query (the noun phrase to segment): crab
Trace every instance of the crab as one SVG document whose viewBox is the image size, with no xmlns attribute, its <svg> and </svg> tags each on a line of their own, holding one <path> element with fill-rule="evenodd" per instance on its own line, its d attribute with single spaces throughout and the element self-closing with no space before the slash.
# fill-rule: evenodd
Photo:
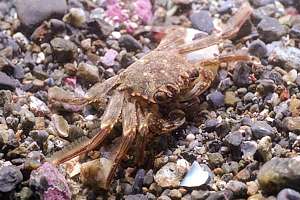
<svg viewBox="0 0 300 200">
<path fill-rule="evenodd" d="M 216 45 L 227 39 L 231 39 L 236 36 L 242 26 L 249 18 L 252 12 L 251 6 L 247 3 L 243 3 L 239 9 L 224 27 L 222 31 L 197 39 L 191 40 L 191 37 L 198 33 L 195 29 L 179 27 L 172 27 L 167 30 L 167 33 L 160 43 L 157 48 L 147 54 L 120 73 L 90 88 L 84 97 L 74 97 L 58 87 L 49 89 L 49 100 L 54 101 L 61 102 L 73 105 L 85 105 L 93 103 L 100 105 L 105 108 L 104 114 L 102 116 L 100 130 L 93 138 L 84 141 L 62 153 L 54 155 L 51 159 L 52 163 L 58 165 L 67 161 L 75 157 L 93 150 L 102 143 L 111 133 L 117 123 L 122 123 L 122 135 L 120 141 L 113 147 L 113 154 L 108 158 L 100 161 L 94 169 L 85 170 L 93 176 L 98 176 L 100 172 L 102 177 L 97 179 L 101 188 L 108 189 L 118 166 L 130 147 L 137 139 L 140 140 L 138 150 L 143 155 L 145 145 L 145 141 L 153 136 L 169 133 L 183 125 L 185 121 L 184 103 L 197 97 L 208 89 L 216 76 L 220 63 L 225 62 L 250 61 L 254 58 L 245 53 L 239 54 L 235 53 L 227 55 L 218 55 L 208 58 L 199 56 L 198 58 L 196 53 L 203 52 L 203 49 Z M 106 167 L 100 168 L 105 165 Z"/>
</svg>

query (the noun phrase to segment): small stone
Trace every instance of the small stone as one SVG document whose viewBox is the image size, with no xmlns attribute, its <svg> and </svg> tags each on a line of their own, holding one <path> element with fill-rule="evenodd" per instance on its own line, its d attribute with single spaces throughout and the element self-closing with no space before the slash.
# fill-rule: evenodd
<svg viewBox="0 0 300 200">
<path fill-rule="evenodd" d="M 214 30 L 214 26 L 212 17 L 210 16 L 210 12 L 205 10 L 199 10 L 201 11 L 194 12 L 190 15 L 190 19 L 192 24 L 192 27 L 199 30 L 210 34 Z"/>
<path fill-rule="evenodd" d="M 143 181 L 143 184 L 147 186 L 150 186 L 153 182 L 154 181 L 153 170 L 149 170 L 146 174 Z"/>
<path fill-rule="evenodd" d="M 157 200 L 173 200 L 171 198 L 165 195 L 163 195 L 159 197 L 158 196 Z"/>
<path fill-rule="evenodd" d="M 143 182 L 145 174 L 145 170 L 143 169 L 141 169 L 137 171 L 134 181 L 133 188 L 133 192 L 138 193 L 140 193 L 142 190 Z"/>
<path fill-rule="evenodd" d="M 167 187 L 178 187 L 182 178 L 184 174 L 185 173 L 179 172 L 181 171 L 177 169 L 177 167 L 176 163 L 170 162 L 165 165 L 159 170 L 157 172 L 155 176 L 154 177 L 155 183 L 156 181 L 158 185 L 164 188 Z"/>
<path fill-rule="evenodd" d="M 258 144 L 254 141 L 245 141 L 243 142 L 242 142 L 241 146 L 241 150 L 243 153 L 243 158 L 247 159 L 248 158 L 252 159 L 255 154 L 258 148 Z"/>
<path fill-rule="evenodd" d="M 259 154 L 262 158 L 264 162 L 269 161 L 272 157 L 272 145 L 271 138 L 268 136 L 266 136 L 262 138 L 261 139 L 258 144 L 258 152 Z"/>
<path fill-rule="evenodd" d="M 16 81 L 3 72 L 0 72 L 0 90 L 9 90 L 14 91 L 16 88 Z"/>
<path fill-rule="evenodd" d="M 259 170 L 257 178 L 261 188 L 266 192 L 274 193 L 280 191 L 281 189 L 288 188 L 299 190 L 300 188 L 299 184 L 294 184 L 299 182 L 300 172 L 300 158 L 298 155 L 297 157 L 289 158 L 278 158 L 276 157 L 272 159 L 263 165 Z"/>
<path fill-rule="evenodd" d="M 32 198 L 33 192 L 29 187 L 23 187 L 18 195 L 19 195 L 20 199 L 23 200 L 28 200 Z"/>
<path fill-rule="evenodd" d="M 79 77 L 88 83 L 94 84 L 100 81 L 99 70 L 96 66 L 85 63 L 80 63 L 78 67 L 77 74 L 78 78 Z"/>
<path fill-rule="evenodd" d="M 290 34 L 291 38 L 300 39 L 300 23 L 296 23 L 298 24 L 294 24 L 293 26 L 290 30 Z"/>
<path fill-rule="evenodd" d="M 232 180 L 230 181 L 226 184 L 225 188 L 232 191 L 235 198 L 241 198 L 246 196 L 247 194 L 247 186 L 246 184 L 239 181 Z"/>
<path fill-rule="evenodd" d="M 243 136 L 241 132 L 240 131 L 237 131 L 230 133 L 227 135 L 226 135 L 224 139 L 226 143 L 230 145 L 231 146 L 238 147 L 241 143 L 243 139 Z"/>
<path fill-rule="evenodd" d="M 241 87 L 248 86 L 250 84 L 250 80 L 249 80 L 251 69 L 246 63 L 240 62 L 235 66 L 233 76 L 233 81 L 237 86 Z"/>
<path fill-rule="evenodd" d="M 210 194 L 209 191 L 199 190 L 193 190 L 191 194 L 191 199 L 194 200 L 205 200 L 209 195 Z"/>
<path fill-rule="evenodd" d="M 11 91 L 7 90 L 0 90 L 0 106 L 2 107 L 7 103 L 11 103 L 12 99 L 12 95 Z"/>
<path fill-rule="evenodd" d="M 126 195 L 124 196 L 124 200 L 148 200 L 147 196 L 143 194 L 136 194 L 134 195 Z"/>
<path fill-rule="evenodd" d="M 70 12 L 64 16 L 63 20 L 68 23 L 76 27 L 82 27 L 86 21 L 86 18 L 84 10 L 80 8 L 72 8 L 68 11 Z"/>
<path fill-rule="evenodd" d="M 274 3 L 274 0 L 250 0 L 251 4 L 255 7 L 259 7 L 264 6 L 268 4 Z"/>
<path fill-rule="evenodd" d="M 218 91 L 213 91 L 215 92 L 210 93 L 208 96 L 209 101 L 215 106 L 213 107 L 217 107 L 216 108 L 224 106 L 225 102 L 224 104 L 224 98 L 225 98 L 223 94 L 222 93 Z"/>
<path fill-rule="evenodd" d="M 248 188 L 247 190 L 247 194 L 250 196 L 254 195 L 258 192 L 259 188 L 258 183 L 254 181 L 251 181 L 246 183 Z"/>
<path fill-rule="evenodd" d="M 225 104 L 229 106 L 233 106 L 239 101 L 241 100 L 237 97 L 236 96 L 235 92 L 231 91 L 227 91 L 225 92 L 225 96 L 224 100 Z"/>
<path fill-rule="evenodd" d="M 177 200 L 182 198 L 182 195 L 180 191 L 176 189 L 172 189 L 172 191 L 171 189 L 168 196 L 172 198 L 170 199 L 174 199 Z"/>
<path fill-rule="evenodd" d="M 18 16 L 22 24 L 28 29 L 32 30 L 35 28 L 44 21 L 47 20 L 51 18 L 55 18 L 59 19 L 60 18 L 64 15 L 67 10 L 67 4 L 66 0 L 27 0 L 25 1 L 21 0 L 17 0 L 15 4 Z"/>
<path fill-rule="evenodd" d="M 300 70 L 300 51 L 298 48 L 292 47 L 275 47 L 271 52 L 269 57 L 268 59 L 271 64 L 277 65 L 287 70 L 296 69 L 296 70 Z"/>
<path fill-rule="evenodd" d="M 127 51 L 134 51 L 141 50 L 143 48 L 141 44 L 136 39 L 130 35 L 126 34 L 127 35 L 122 35 L 120 39 L 119 38 L 119 43 L 120 47 L 122 47 L 126 48 Z"/>
<path fill-rule="evenodd" d="M 64 137 L 64 138 L 68 137 L 69 133 L 69 125 L 67 121 L 63 118 L 64 117 L 56 114 L 53 114 L 52 117 L 52 121 L 54 125 L 55 129 L 56 127 L 57 132 L 60 137 Z"/>
<path fill-rule="evenodd" d="M 71 200 L 71 193 L 66 180 L 64 176 L 60 174 L 56 167 L 51 164 L 46 162 L 36 170 L 32 171 L 30 176 L 29 183 L 30 186 L 35 188 L 42 195 L 43 199 L 58 199 Z"/>
<path fill-rule="evenodd" d="M 292 114 L 292 116 L 299 116 L 300 114 L 300 100 L 293 96 L 290 101 L 289 110 Z"/>
<path fill-rule="evenodd" d="M 115 64 L 115 60 L 118 54 L 118 52 L 112 49 L 109 49 L 102 58 L 101 61 L 104 65 L 110 67 L 114 65 Z"/>
<path fill-rule="evenodd" d="M 23 176 L 19 168 L 13 165 L 8 165 L 10 166 L 4 166 L 0 168 L 0 192 L 9 192 L 15 189 L 18 184 L 23 180 Z"/>
<path fill-rule="evenodd" d="M 33 96 L 30 96 L 30 102 L 29 107 L 30 105 L 30 110 L 34 113 L 36 113 L 38 115 L 43 116 L 50 113 L 50 110 L 46 104 L 46 103 L 37 98 Z"/>
<path fill-rule="evenodd" d="M 224 158 L 223 158 L 222 154 L 218 153 L 207 153 L 208 159 L 209 164 L 213 166 L 214 167 L 221 166 L 223 163 L 224 162 Z"/>
<path fill-rule="evenodd" d="M 114 29 L 114 27 L 113 27 L 109 24 L 103 20 L 99 19 L 92 19 L 87 22 L 88 30 L 92 33 L 96 34 L 97 36 L 101 38 L 105 38 L 109 36 Z"/>
<path fill-rule="evenodd" d="M 276 18 L 266 17 L 264 17 L 260 22 L 257 27 L 258 32 L 262 40 L 266 42 L 270 42 L 279 40 L 285 33 L 286 35 L 286 31 L 284 27 L 284 26 L 281 25 Z"/>
<path fill-rule="evenodd" d="M 294 69 L 292 69 L 292 70 L 288 72 L 288 73 L 284 75 L 282 79 L 289 85 L 294 83 L 297 78 L 297 74 L 298 75 L 296 70 Z"/>
<path fill-rule="evenodd" d="M 75 58 L 77 54 L 77 46 L 72 42 L 71 41 L 60 38 L 55 38 L 51 40 L 50 43 L 53 49 L 53 56 L 55 60 L 61 63 L 72 62 Z"/>
<path fill-rule="evenodd" d="M 195 136 L 195 135 L 191 133 L 186 136 L 186 140 L 190 142 L 194 141 L 196 137 Z"/>
<path fill-rule="evenodd" d="M 262 137 L 269 136 L 272 138 L 275 136 L 275 131 L 267 122 L 263 121 L 257 121 L 251 124 L 251 129 L 253 134 L 257 139 L 261 139 Z"/>
<path fill-rule="evenodd" d="M 280 200 L 296 200 L 300 199 L 300 193 L 292 189 L 287 188 L 282 190 L 281 190 L 277 196 L 277 199 Z"/>
<path fill-rule="evenodd" d="M 264 42 L 258 39 L 256 40 L 251 42 L 248 48 L 248 52 L 252 55 L 257 56 L 257 57 L 262 58 L 266 57 L 268 52 L 267 49 L 267 48 Z"/>
<path fill-rule="evenodd" d="M 223 199 L 233 199 L 233 192 L 230 190 L 222 190 L 224 191 L 215 192 L 211 193 L 207 199 L 206 197 L 206 200 L 210 200 Z"/>
<path fill-rule="evenodd" d="M 291 131 L 299 134 L 300 132 L 300 117 L 285 117 L 283 121 L 283 124 L 285 128 L 289 131 Z"/>
</svg>

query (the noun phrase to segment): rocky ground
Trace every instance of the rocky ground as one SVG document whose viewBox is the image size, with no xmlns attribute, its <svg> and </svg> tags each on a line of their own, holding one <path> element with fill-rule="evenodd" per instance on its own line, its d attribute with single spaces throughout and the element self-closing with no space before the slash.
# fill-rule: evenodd
<svg viewBox="0 0 300 200">
<path fill-rule="evenodd" d="M 134 163 L 134 153 L 130 153 L 119 168 L 108 191 L 99 190 L 95 184 L 92 187 L 87 175 L 80 174 L 81 161 L 99 158 L 102 148 L 84 157 L 76 159 L 57 169 L 46 161 L 46 157 L 84 136 L 90 137 L 103 111 L 88 106 L 83 108 L 69 106 L 55 105 L 48 100 L 48 89 L 56 85 L 81 97 L 93 85 L 115 75 L 157 46 L 162 34 L 153 27 L 177 25 L 194 28 L 209 34 L 220 30 L 220 24 L 227 21 L 238 8 L 239 3 L 233 0 L 158 0 L 154 1 L 144 0 L 13 0 L 7 1 L 1 0 L 0 8 L 0 199 L 125 199 L 129 200 L 144 199 L 158 199 L 162 200 L 177 199 L 194 200 L 211 199 L 243 199 L 256 200 L 269 199 L 290 200 L 300 199 L 300 136 L 300 90 L 300 51 L 299 47 L 300 33 L 300 4 L 298 0 L 249 0 L 254 9 L 252 16 L 233 41 L 226 41 L 218 45 L 223 52 L 231 52 L 237 49 L 246 49 L 250 54 L 259 58 L 261 64 L 253 63 L 242 63 L 224 64 L 212 86 L 190 109 L 190 118 L 182 128 L 168 135 L 153 139 L 147 146 L 145 164 L 138 168 Z"/>
</svg>

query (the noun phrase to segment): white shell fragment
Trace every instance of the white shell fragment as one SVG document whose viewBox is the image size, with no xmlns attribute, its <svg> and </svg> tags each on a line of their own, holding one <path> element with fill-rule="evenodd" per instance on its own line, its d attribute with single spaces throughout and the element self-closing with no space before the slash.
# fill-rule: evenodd
<svg viewBox="0 0 300 200">
<path fill-rule="evenodd" d="M 206 184 L 210 181 L 211 177 L 209 176 L 211 176 L 209 171 L 206 170 L 204 166 L 200 166 L 198 162 L 194 161 L 191 167 L 182 181 L 180 185 L 180 186 L 189 187 L 197 187 Z"/>
</svg>

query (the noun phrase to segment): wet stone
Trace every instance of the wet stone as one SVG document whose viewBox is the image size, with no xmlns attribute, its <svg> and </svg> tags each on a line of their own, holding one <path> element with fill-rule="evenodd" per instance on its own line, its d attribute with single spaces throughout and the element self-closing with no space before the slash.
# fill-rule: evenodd
<svg viewBox="0 0 300 200">
<path fill-rule="evenodd" d="M 257 56 L 257 57 L 262 58 L 266 57 L 267 53 L 267 48 L 264 42 L 258 39 L 259 40 L 256 40 L 250 43 L 250 44 L 248 48 L 248 52 L 252 55 Z"/>
<path fill-rule="evenodd" d="M 210 194 L 209 191 L 199 190 L 193 190 L 191 194 L 191 199 L 194 200 L 205 200 L 209 195 Z"/>
<path fill-rule="evenodd" d="M 300 158 L 298 155 L 297 157 L 289 158 L 278 158 L 276 157 L 272 159 L 263 165 L 260 169 L 257 178 L 261 188 L 266 192 L 269 193 L 273 193 L 278 192 L 282 189 L 287 187 L 293 189 L 299 190 L 300 188 L 299 184 L 297 184 L 300 180 L 299 181 L 300 173 Z"/>
<path fill-rule="evenodd" d="M 300 132 L 300 117 L 286 117 L 285 119 L 284 117 L 283 124 L 288 131 L 291 131 L 299 134 Z"/>
<path fill-rule="evenodd" d="M 287 188 L 282 190 L 281 190 L 277 196 L 277 199 L 280 200 L 299 200 L 300 198 L 300 193 L 292 189 Z"/>
<path fill-rule="evenodd" d="M 268 4 L 274 3 L 274 0 L 250 0 L 251 4 L 255 7 L 259 7 L 264 6 Z"/>
<path fill-rule="evenodd" d="M 143 48 L 139 41 L 138 41 L 133 37 L 131 35 L 125 34 L 127 35 L 122 35 L 120 39 L 119 38 L 119 43 L 120 47 L 124 47 L 127 51 L 134 51 L 141 50 Z"/>
<path fill-rule="evenodd" d="M 245 183 L 238 181 L 233 180 L 229 181 L 226 185 L 225 188 L 232 191 L 235 198 L 241 198 L 246 196 L 247 194 L 247 185 Z"/>
<path fill-rule="evenodd" d="M 300 23 L 294 25 L 293 26 L 290 30 L 290 34 L 291 38 L 300 39 Z"/>
<path fill-rule="evenodd" d="M 210 16 L 210 12 L 205 10 L 199 10 L 201 11 L 194 12 L 190 15 L 190 19 L 192 24 L 192 27 L 199 30 L 210 34 L 214 29 L 214 26 L 212 17 Z"/>
<path fill-rule="evenodd" d="M 268 59 L 270 63 L 281 66 L 282 67 L 285 69 L 295 69 L 300 70 L 300 51 L 298 48 L 292 47 L 275 47 L 271 52 L 269 57 Z"/>
<path fill-rule="evenodd" d="M 233 76 L 233 81 L 236 85 L 241 87 L 246 86 L 248 86 L 250 84 L 249 75 L 250 77 L 251 68 L 245 63 L 241 62 L 236 65 L 238 66 L 235 66 Z"/>
<path fill-rule="evenodd" d="M 0 72 L 0 90 L 11 90 L 11 91 L 15 90 L 15 89 L 17 85 L 15 80 L 10 77 L 6 74 L 2 72 Z"/>
<path fill-rule="evenodd" d="M 77 76 L 88 83 L 92 83 L 92 84 L 96 83 L 100 81 L 99 70 L 96 66 L 85 63 L 80 63 L 78 67 L 77 74 Z"/>
<path fill-rule="evenodd" d="M 258 139 L 259 139 L 266 136 L 270 136 L 271 138 L 275 136 L 275 132 L 274 130 L 267 122 L 263 121 L 257 121 L 252 123 L 251 128 L 253 135 Z"/>
<path fill-rule="evenodd" d="M 270 42 L 279 40 L 286 32 L 284 26 L 283 26 L 279 23 L 277 19 L 269 17 L 264 17 L 258 25 L 257 28 L 259 34 L 262 40 L 266 42 Z"/>
<path fill-rule="evenodd" d="M 181 170 L 180 171 L 175 163 L 170 162 L 165 165 L 159 170 L 158 171 L 154 177 L 155 183 L 156 181 L 158 185 L 162 187 L 178 187 L 182 178 L 184 174 Z"/>
<path fill-rule="evenodd" d="M 67 10 L 67 4 L 66 0 L 27 0 L 25 1 L 21 0 L 17 0 L 15 5 L 16 7 L 18 16 L 22 24 L 27 28 L 32 30 L 40 24 L 45 20 L 52 18 L 60 18 L 64 15 Z"/>
<path fill-rule="evenodd" d="M 50 43 L 53 49 L 53 56 L 56 61 L 62 63 L 71 62 L 75 59 L 77 52 L 77 46 L 71 41 L 60 38 L 53 38 Z"/>
<path fill-rule="evenodd" d="M 225 102 L 224 104 L 224 98 L 225 98 L 223 94 L 222 93 L 218 91 L 213 91 L 215 92 L 210 93 L 208 96 L 209 101 L 213 104 L 213 106 L 218 108 L 219 107 L 224 106 Z"/>
<path fill-rule="evenodd" d="M 0 169 L 0 192 L 9 192 L 15 189 L 18 184 L 23 180 L 23 176 L 21 172 L 17 167 L 13 165 L 8 165 L 10 166 L 5 166 L 1 168 Z"/>
</svg>

